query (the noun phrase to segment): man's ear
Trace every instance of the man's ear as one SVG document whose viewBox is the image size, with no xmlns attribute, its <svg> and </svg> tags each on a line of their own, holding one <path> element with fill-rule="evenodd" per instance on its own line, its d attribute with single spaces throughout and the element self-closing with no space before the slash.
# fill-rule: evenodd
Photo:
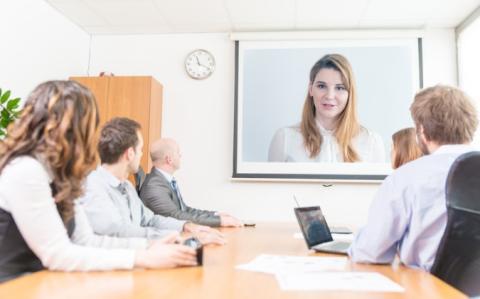
<svg viewBox="0 0 480 299">
<path fill-rule="evenodd" d="M 423 126 L 424 125 L 420 125 L 416 126 L 416 128 L 418 134 L 423 134 L 424 129 Z"/>
<path fill-rule="evenodd" d="M 420 125 L 415 129 L 417 130 L 417 134 L 418 138 L 421 138 L 421 141 L 425 142 L 424 143 L 428 141 L 424 133 L 424 129 L 422 125 Z"/>
<path fill-rule="evenodd" d="M 125 151 L 124 156 L 127 161 L 128 161 L 132 160 L 135 155 L 135 149 L 134 151 L 133 147 L 130 147 Z"/>
</svg>

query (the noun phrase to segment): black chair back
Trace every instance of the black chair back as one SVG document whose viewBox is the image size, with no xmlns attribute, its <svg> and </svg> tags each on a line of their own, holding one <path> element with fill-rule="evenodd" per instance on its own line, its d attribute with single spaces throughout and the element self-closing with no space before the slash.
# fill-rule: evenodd
<svg viewBox="0 0 480 299">
<path fill-rule="evenodd" d="M 434 265 L 432 266 L 431 273 L 468 295 L 471 296 L 480 296 L 480 152 L 471 152 L 461 155 L 453 164 L 448 174 L 446 185 L 447 225 L 436 255 Z"/>
<path fill-rule="evenodd" d="M 142 167 L 140 166 L 138 170 L 134 175 L 135 183 L 135 187 L 138 194 L 140 194 L 140 189 L 145 179 L 146 174 L 145 173 Z"/>
</svg>

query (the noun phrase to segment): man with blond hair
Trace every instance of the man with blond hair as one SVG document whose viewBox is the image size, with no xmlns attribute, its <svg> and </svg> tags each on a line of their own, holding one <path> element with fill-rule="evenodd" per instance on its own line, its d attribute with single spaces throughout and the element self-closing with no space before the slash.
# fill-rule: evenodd
<svg viewBox="0 0 480 299">
<path fill-rule="evenodd" d="M 140 191 L 140 196 L 145 205 L 155 213 L 161 215 L 178 219 L 191 221 L 195 223 L 214 227 L 223 226 L 243 226 L 242 222 L 227 213 L 203 210 L 190 207 L 184 202 L 177 183 L 174 174 L 180 167 L 180 163 L 181 155 L 179 146 L 173 139 L 166 138 L 155 141 L 152 145 L 150 151 L 151 157 L 154 165 L 149 173 L 146 177 Z"/>
<path fill-rule="evenodd" d="M 418 92 L 410 108 L 411 114 L 416 128 L 417 140 L 425 156 L 403 165 L 386 178 L 380 187 L 371 205 L 366 226 L 357 234 L 349 251 L 350 258 L 355 262 L 378 263 L 391 263 L 397 254 L 402 263 L 408 266 L 422 269 L 429 271 L 434 261 L 439 244 L 445 229 L 447 220 L 445 192 L 446 179 L 450 168 L 456 158 L 465 153 L 474 150 L 470 145 L 478 124 L 477 113 L 473 105 L 465 94 L 457 88 L 441 85 L 437 85 Z"/>
</svg>

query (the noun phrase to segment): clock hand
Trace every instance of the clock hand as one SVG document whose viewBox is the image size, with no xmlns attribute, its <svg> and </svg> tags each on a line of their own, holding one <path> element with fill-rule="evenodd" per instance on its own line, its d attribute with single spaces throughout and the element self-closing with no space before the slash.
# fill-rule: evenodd
<svg viewBox="0 0 480 299">
<path fill-rule="evenodd" d="M 206 64 L 200 63 L 200 62 L 197 57 L 198 62 L 199 66 L 202 66 L 208 69 L 210 69 L 210 66 L 204 65 Z"/>
<path fill-rule="evenodd" d="M 195 56 L 197 63 L 199 66 L 203 66 L 202 65 L 199 60 L 198 56 Z"/>
</svg>

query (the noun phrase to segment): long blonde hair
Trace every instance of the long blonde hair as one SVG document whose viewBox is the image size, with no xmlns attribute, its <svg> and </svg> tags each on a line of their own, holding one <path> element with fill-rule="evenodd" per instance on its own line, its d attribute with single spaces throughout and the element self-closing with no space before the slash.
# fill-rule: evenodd
<svg viewBox="0 0 480 299">
<path fill-rule="evenodd" d="M 341 75 L 343 83 L 348 92 L 348 96 L 347 103 L 345 108 L 338 117 L 335 131 L 335 135 L 345 162 L 354 162 L 359 161 L 359 156 L 352 146 L 352 139 L 359 134 L 361 128 L 357 118 L 356 104 L 357 98 L 355 81 L 352 69 L 347 59 L 343 56 L 339 54 L 327 54 L 314 64 L 310 72 L 310 85 L 312 85 L 318 72 L 322 69 L 332 69 L 338 71 Z M 304 104 L 300 128 L 303 138 L 305 147 L 309 152 L 311 158 L 316 157 L 320 152 L 322 141 L 322 136 L 317 126 L 315 118 L 316 112 L 313 98 L 308 91 Z"/>
<path fill-rule="evenodd" d="M 53 176 L 52 189 L 57 207 L 64 223 L 73 217 L 73 200 L 83 194 L 83 182 L 85 177 L 95 166 L 98 160 L 96 150 L 96 137 L 99 121 L 98 109 L 94 96 L 89 90 L 78 83 L 71 81 L 50 81 L 41 84 L 29 95 L 20 118 L 8 127 L 7 136 L 0 144 L 0 173 L 10 161 L 20 156 L 31 156 L 40 160 L 50 171 Z"/>
</svg>

